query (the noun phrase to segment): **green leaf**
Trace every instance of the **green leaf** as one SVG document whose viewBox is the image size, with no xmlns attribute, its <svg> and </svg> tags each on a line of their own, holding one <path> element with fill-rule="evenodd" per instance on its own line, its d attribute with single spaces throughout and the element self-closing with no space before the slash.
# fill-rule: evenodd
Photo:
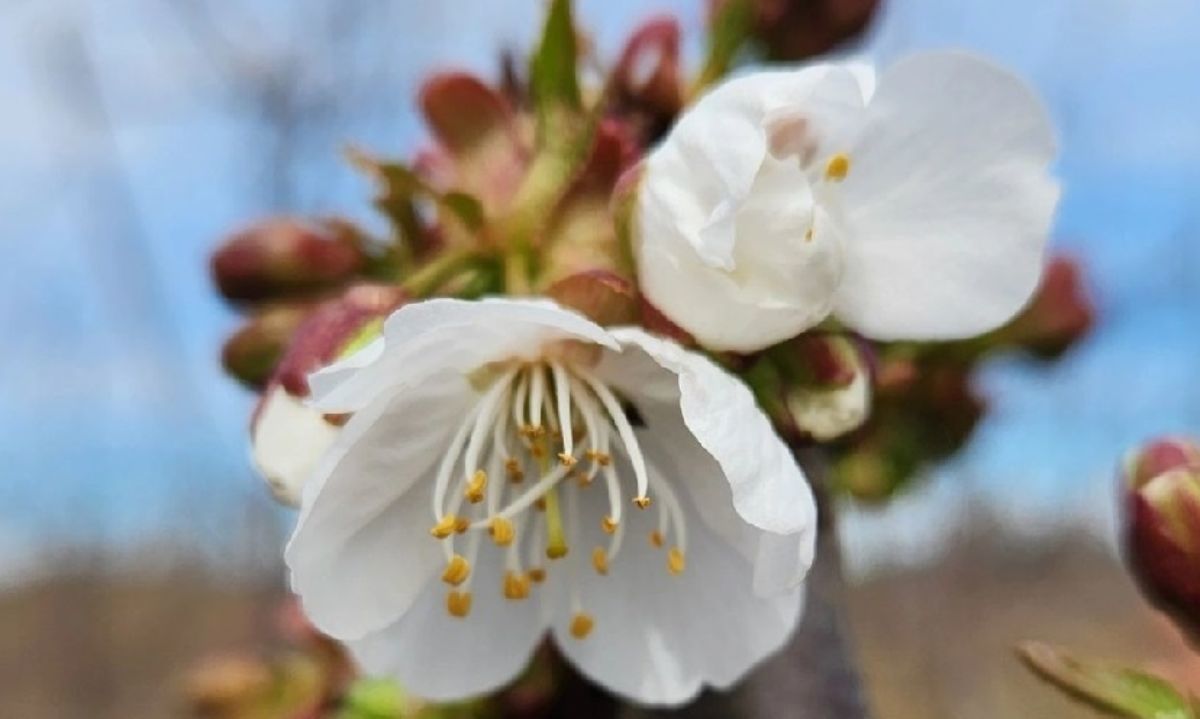
<svg viewBox="0 0 1200 719">
<path fill-rule="evenodd" d="M 1200 719 L 1196 711 L 1195 700 L 1185 696 L 1169 683 L 1155 676 L 1126 668 L 1079 660 L 1069 655 L 1059 648 L 1037 642 L 1027 642 L 1018 647 L 1019 654 L 1027 666 L 1042 679 L 1054 685 L 1074 698 L 1115 716 L 1127 719 Z"/>
<path fill-rule="evenodd" d="M 750 37 L 754 18 L 754 5 L 752 0 L 726 0 L 719 4 L 710 22 L 705 61 L 700 74 L 697 78 L 691 92 L 694 96 L 727 73 L 736 57 Z"/>
<path fill-rule="evenodd" d="M 533 100 L 539 121 L 539 135 L 544 142 L 552 138 L 545 135 L 551 128 L 556 116 L 565 111 L 571 112 L 578 111 L 582 106 L 579 86 L 577 65 L 578 49 L 571 0 L 552 0 L 548 12 L 540 43 L 533 57 L 530 78 Z"/>
</svg>

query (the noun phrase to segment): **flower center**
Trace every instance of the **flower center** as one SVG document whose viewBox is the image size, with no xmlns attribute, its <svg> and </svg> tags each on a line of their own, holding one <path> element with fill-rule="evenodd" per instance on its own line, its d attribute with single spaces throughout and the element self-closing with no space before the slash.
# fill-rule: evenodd
<svg viewBox="0 0 1200 719">
<path fill-rule="evenodd" d="M 671 542 L 665 564 L 673 575 L 684 571 L 686 543 L 685 516 L 671 486 L 649 474 L 630 417 L 634 415 L 604 382 L 583 366 L 549 359 L 506 367 L 486 389 L 449 444 L 434 481 L 432 535 L 442 543 L 447 563 L 441 579 L 453 588 L 446 601 L 450 615 L 463 618 L 470 612 L 472 568 L 478 560 L 484 535 L 504 551 L 505 575 L 499 590 L 509 600 L 523 599 L 548 576 L 542 560 L 562 560 L 580 540 L 582 495 L 601 483 L 607 495 L 606 512 L 596 519 L 608 541 L 591 549 L 592 569 L 606 576 L 622 548 L 626 523 L 623 519 L 626 492 L 631 488 L 632 505 L 642 510 L 657 504 L 659 522 L 650 535 L 650 546 L 660 548 Z M 581 640 L 591 632 L 595 622 L 584 610 L 580 592 L 571 590 L 574 615 L 570 633 Z M 572 586 L 571 572 L 578 562 L 566 563 L 567 582 Z"/>
</svg>

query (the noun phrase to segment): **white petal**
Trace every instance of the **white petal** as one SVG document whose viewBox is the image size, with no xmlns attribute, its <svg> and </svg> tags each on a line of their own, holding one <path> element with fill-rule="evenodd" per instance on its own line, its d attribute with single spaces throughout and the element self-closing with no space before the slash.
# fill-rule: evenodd
<svg viewBox="0 0 1200 719">
<path fill-rule="evenodd" d="M 252 430 L 252 458 L 256 467 L 263 476 L 277 499 L 291 506 L 299 506 L 302 490 L 324 452 L 330 447 L 338 435 L 339 429 L 325 420 L 321 413 L 307 406 L 301 399 L 291 396 L 279 385 L 267 391 Z"/>
<path fill-rule="evenodd" d="M 816 508 L 811 489 L 789 449 L 777 434 L 745 384 L 700 354 L 689 352 L 673 342 L 655 337 L 635 328 L 618 328 L 612 332 L 625 349 L 621 354 L 606 353 L 597 371 L 636 403 L 651 390 L 643 389 L 645 382 L 634 383 L 629 380 L 648 373 L 635 368 L 639 362 L 644 367 L 646 357 L 673 375 L 677 383 L 679 408 L 684 424 L 698 443 L 718 464 L 731 489 L 733 506 L 746 522 L 760 529 L 781 534 L 813 531 L 815 527 Z"/>
<path fill-rule="evenodd" d="M 796 625 L 804 603 L 802 587 L 765 599 L 752 591 L 752 563 L 698 520 L 687 496 L 681 496 L 689 521 L 685 572 L 677 576 L 667 572 L 665 550 L 648 547 L 645 538 L 654 525 L 654 512 L 632 512 L 627 515 L 627 546 L 609 568 L 609 576 L 599 576 L 582 560 L 575 567 L 582 608 L 594 618 L 595 628 L 585 640 L 575 639 L 568 630 L 574 610 L 567 596 L 563 596 L 554 625 L 556 642 L 567 658 L 592 680 L 638 704 L 677 705 L 692 699 L 704 686 L 726 689 L 786 643 Z M 602 494 L 589 490 L 584 492 L 586 517 L 604 511 Z M 579 554 L 586 557 L 590 546 L 604 542 L 604 535 L 589 525 L 590 534 L 582 541 Z"/>
<path fill-rule="evenodd" d="M 639 213 L 641 239 L 638 245 L 639 282 L 646 296 L 663 313 L 709 348 L 750 352 L 788 338 L 820 322 L 829 314 L 841 275 L 841 251 L 836 230 L 822 211 L 815 209 L 807 177 L 795 163 L 766 158 L 751 196 L 739 205 L 734 216 L 723 219 L 738 239 L 732 249 L 733 270 L 712 266 L 696 253 L 681 225 L 678 203 L 666 195 L 679 193 L 681 184 L 646 182 L 641 191 L 644 202 Z"/>
<path fill-rule="evenodd" d="M 304 490 L 301 517 L 285 552 L 293 586 L 311 620 L 324 632 L 341 639 L 354 639 L 389 624 L 410 606 L 429 577 L 444 561 L 440 546 L 427 532 L 434 522 L 431 508 L 432 476 L 448 442 L 475 398 L 465 378 L 451 373 L 432 378 L 391 397 L 384 395 L 352 417 Z"/>
<path fill-rule="evenodd" d="M 483 546 L 471 583 L 472 603 L 470 614 L 463 618 L 453 618 L 446 611 L 447 586 L 438 581 L 429 582 L 413 605 L 399 620 L 361 639 L 349 643 L 350 650 L 368 675 L 391 677 L 413 695 L 436 701 L 460 700 L 483 694 L 504 686 L 523 671 L 548 624 L 538 587 L 527 600 L 509 601 L 502 596 L 503 557 L 495 547 Z"/>
<path fill-rule="evenodd" d="M 851 72 L 819 64 L 797 71 L 756 73 L 729 81 L 706 96 L 685 114 L 665 142 L 648 158 L 638 197 L 636 243 L 640 284 L 648 299 L 671 319 L 710 348 L 751 351 L 792 336 L 820 321 L 829 313 L 841 269 L 836 237 L 822 217 L 816 216 L 809 178 L 795 158 L 776 159 L 767 153 L 767 120 L 784 111 L 798 141 L 839 130 L 849 112 L 861 112 L 861 89 Z M 794 117 L 795 108 L 806 113 L 803 118 Z"/>
<path fill-rule="evenodd" d="M 394 312 L 385 322 L 383 337 L 347 358 L 310 376 L 314 405 L 331 412 L 354 411 L 364 406 L 381 392 L 420 382 L 424 376 L 435 370 L 452 369 L 468 372 L 490 361 L 518 357 L 537 357 L 548 342 L 575 339 L 612 347 L 613 341 L 603 329 L 581 315 L 549 301 L 491 298 L 482 300 L 433 299 L 407 305 Z"/>
<path fill-rule="evenodd" d="M 906 58 L 882 74 L 859 139 L 850 152 L 851 164 L 842 199 L 846 237 L 843 278 L 835 313 L 842 322 L 877 339 L 935 339 L 971 336 L 999 326 L 1017 312 L 1035 290 L 1059 189 L 1047 170 L 1055 152 L 1052 126 L 1040 101 L 1020 79 L 980 59 L 957 53 L 926 53 Z"/>
</svg>

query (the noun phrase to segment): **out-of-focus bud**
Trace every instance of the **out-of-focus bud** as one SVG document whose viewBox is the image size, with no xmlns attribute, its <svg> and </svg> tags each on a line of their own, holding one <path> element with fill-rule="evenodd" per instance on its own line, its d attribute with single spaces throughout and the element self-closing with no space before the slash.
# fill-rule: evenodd
<svg viewBox="0 0 1200 719">
<path fill-rule="evenodd" d="M 732 2 L 751 2 L 754 12 L 752 33 L 769 59 L 781 61 L 798 61 L 822 54 L 859 36 L 868 25 L 879 4 L 879 0 L 711 0 L 710 5 L 710 17 L 718 17 L 720 7 Z"/>
<path fill-rule="evenodd" d="M 447 72 L 433 75 L 425 82 L 420 92 L 420 103 L 428 125 L 453 168 L 453 187 L 479 199 L 488 215 L 495 215 L 507 207 L 528 167 L 531 144 L 528 133 L 504 96 L 470 74 L 458 72 Z"/>
<path fill-rule="evenodd" d="M 547 287 L 573 276 L 601 271 L 627 279 L 632 283 L 632 262 L 629 252 L 623 245 L 613 218 L 611 205 L 615 187 L 636 156 L 636 151 L 623 124 L 607 119 L 598 128 L 590 156 L 567 192 L 557 204 L 540 240 L 545 247 L 545 258 L 541 280 Z"/>
<path fill-rule="evenodd" d="M 547 289 L 546 295 L 563 306 L 575 309 L 603 326 L 613 326 L 637 324 L 640 306 L 635 288 L 629 280 L 612 272 L 601 270 L 576 273 L 556 282 Z"/>
<path fill-rule="evenodd" d="M 210 657 L 190 670 L 183 680 L 182 694 L 194 714 L 205 717 L 238 716 L 237 712 L 248 712 L 270 692 L 273 682 L 271 667 L 264 661 L 256 657 L 237 655 Z"/>
<path fill-rule="evenodd" d="M 1040 287 L 1030 304 L 1009 324 L 997 332 L 998 342 L 1023 347 L 1042 357 L 1053 358 L 1061 354 L 1086 334 L 1093 325 L 1095 313 L 1093 303 L 1088 295 L 1079 265 L 1071 258 L 1060 256 L 1052 259 L 1045 269 Z"/>
<path fill-rule="evenodd" d="M 1200 445 L 1182 439 L 1167 439 L 1154 442 L 1127 460 L 1123 480 L 1125 491 L 1125 548 L 1129 564 L 1147 596 L 1158 606 L 1169 614 L 1196 640 L 1200 640 Z"/>
<path fill-rule="evenodd" d="M 248 386 L 257 389 L 265 385 L 274 372 L 294 333 L 313 309 L 311 304 L 294 304 L 268 307 L 255 314 L 227 340 L 222 349 L 221 359 L 226 372 Z"/>
<path fill-rule="evenodd" d="M 232 235 L 215 252 L 211 261 L 212 274 L 221 294 L 229 300 L 251 302 L 307 295 L 336 287 L 348 281 L 365 268 L 368 259 L 353 228 L 343 221 L 310 221 L 286 217 L 277 217 L 261 221 Z"/>
<path fill-rule="evenodd" d="M 614 92 L 615 110 L 618 115 L 629 118 L 641 126 L 641 138 L 644 144 L 654 141 L 666 130 L 683 105 L 683 96 L 680 78 L 680 28 L 674 17 L 664 16 L 649 20 L 636 30 L 627 43 L 614 72 Z"/>
<path fill-rule="evenodd" d="M 406 295 L 399 287 L 380 285 L 359 285 L 349 289 L 342 296 L 319 305 L 296 330 L 252 418 L 251 435 L 253 460 L 278 500 L 293 506 L 298 505 L 302 489 L 317 461 L 336 437 L 339 429 L 335 418 L 328 418 L 303 402 L 309 393 L 307 375 L 334 360 L 357 344 L 381 325 L 383 318 L 406 301 Z"/>
<path fill-rule="evenodd" d="M 784 399 L 790 423 L 801 433 L 819 441 L 833 440 L 860 427 L 869 416 L 871 400 L 871 370 L 862 345 L 846 335 L 811 333 L 793 339 L 772 353 L 784 376 Z"/>
</svg>

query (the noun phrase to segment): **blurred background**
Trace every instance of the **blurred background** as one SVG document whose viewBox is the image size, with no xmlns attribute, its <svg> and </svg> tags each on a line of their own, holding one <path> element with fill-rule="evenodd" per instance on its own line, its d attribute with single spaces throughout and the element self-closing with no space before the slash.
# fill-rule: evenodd
<svg viewBox="0 0 1200 719">
<path fill-rule="evenodd" d="M 178 715 L 175 679 L 197 656 L 270 636 L 272 602 L 282 594 L 281 546 L 292 516 L 276 508 L 249 466 L 245 428 L 253 397 L 222 374 L 216 352 L 236 320 L 209 285 L 207 255 L 225 232 L 249 220 L 276 213 L 340 213 L 377 227 L 363 180 L 341 161 L 340 148 L 349 139 L 387 155 L 406 155 L 425 137 L 412 100 L 430 67 L 461 66 L 493 79 L 500 50 L 526 48 L 538 26 L 540 1 L 202 0 L 7 0 L 0 5 L 0 291 L 0 608 L 0 717 L 150 717 Z M 993 410 L 963 453 L 885 508 L 847 507 L 842 532 L 853 581 L 851 612 L 874 703 L 883 717 L 1062 717 L 1074 711 L 1029 680 L 1011 658 L 1011 643 L 1032 636 L 1151 666 L 1200 688 L 1200 662 L 1138 597 L 1117 559 L 1114 471 L 1123 450 L 1162 432 L 1200 433 L 1200 49 L 1200 4 L 1192 0 L 890 0 L 851 50 L 883 61 L 919 48 L 971 48 L 1013 67 L 1040 90 L 1060 127 L 1064 192 L 1055 245 L 1083 262 L 1100 320 L 1089 338 L 1053 366 L 1006 358 L 989 364 L 980 380 Z M 602 58 L 613 58 L 633 24 L 663 10 L 679 15 L 689 41 L 686 57 L 697 59 L 705 14 L 703 0 L 578 0 L 579 12 Z"/>
</svg>

